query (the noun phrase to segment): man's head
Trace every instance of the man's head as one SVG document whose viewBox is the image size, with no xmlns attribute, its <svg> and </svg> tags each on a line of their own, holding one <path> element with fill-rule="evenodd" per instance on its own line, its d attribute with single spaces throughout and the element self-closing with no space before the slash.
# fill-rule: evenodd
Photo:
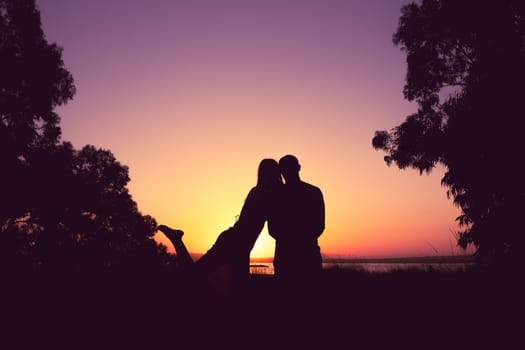
<svg viewBox="0 0 525 350">
<path fill-rule="evenodd" d="M 300 165 L 297 158 L 292 155 L 286 155 L 279 160 L 279 165 L 282 174 L 287 182 L 299 180 Z"/>
</svg>

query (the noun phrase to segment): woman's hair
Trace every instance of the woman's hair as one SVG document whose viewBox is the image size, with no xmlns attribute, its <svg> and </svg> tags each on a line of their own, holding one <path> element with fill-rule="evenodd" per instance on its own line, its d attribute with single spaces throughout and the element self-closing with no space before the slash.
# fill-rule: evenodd
<svg viewBox="0 0 525 350">
<path fill-rule="evenodd" d="M 273 186 L 282 184 L 282 180 L 279 165 L 274 159 L 264 159 L 259 163 L 258 173 L 257 186 Z"/>
</svg>

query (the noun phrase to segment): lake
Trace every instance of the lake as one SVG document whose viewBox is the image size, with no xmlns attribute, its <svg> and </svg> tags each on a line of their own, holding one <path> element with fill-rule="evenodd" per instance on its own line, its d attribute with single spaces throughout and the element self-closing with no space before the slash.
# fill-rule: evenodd
<svg viewBox="0 0 525 350">
<path fill-rule="evenodd" d="M 323 262 L 323 269 L 343 269 L 348 270 L 363 271 L 371 273 L 387 273 L 396 270 L 418 270 L 455 271 L 462 271 L 474 265 L 474 261 L 462 259 L 457 261 L 438 260 L 434 261 L 427 259 L 421 259 L 421 261 L 416 261 L 412 259 L 405 259 L 409 261 L 401 261 L 404 259 L 392 259 L 391 261 L 387 260 L 352 261 Z M 272 262 L 252 262 L 250 268 L 250 274 L 256 274 L 273 275 L 274 273 Z"/>
</svg>

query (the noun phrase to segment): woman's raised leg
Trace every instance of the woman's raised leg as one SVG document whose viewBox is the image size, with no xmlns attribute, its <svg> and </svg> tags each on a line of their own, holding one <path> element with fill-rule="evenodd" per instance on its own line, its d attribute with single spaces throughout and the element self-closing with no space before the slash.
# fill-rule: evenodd
<svg viewBox="0 0 525 350">
<path fill-rule="evenodd" d="M 194 262 L 189 253 L 185 245 L 182 240 L 182 237 L 184 233 L 182 230 L 172 229 L 165 225 L 160 225 L 157 229 L 163 233 L 170 240 L 174 247 L 177 257 L 178 262 L 181 267 L 186 267 L 194 265 Z"/>
</svg>

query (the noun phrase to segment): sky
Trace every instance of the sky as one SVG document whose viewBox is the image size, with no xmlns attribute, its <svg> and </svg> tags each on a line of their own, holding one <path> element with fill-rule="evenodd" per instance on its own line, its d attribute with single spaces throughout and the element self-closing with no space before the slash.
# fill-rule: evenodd
<svg viewBox="0 0 525 350">
<path fill-rule="evenodd" d="M 444 170 L 439 168 L 429 175 L 385 165 L 383 153 L 372 148 L 371 141 L 376 130 L 387 130 L 400 124 L 418 106 L 405 100 L 402 93 L 406 71 L 405 55 L 391 41 L 405 0 L 37 0 L 47 40 L 62 46 L 65 65 L 74 77 L 77 93 L 73 100 L 56 110 L 62 118 L 62 137 L 79 149 L 88 143 L 111 151 L 121 163 L 128 166 L 131 179 L 128 187 L 141 212 L 154 217 L 158 223 L 184 230 L 184 241 L 191 252 L 204 253 L 213 243 L 220 232 L 233 225 L 248 192 L 255 184 L 259 160 L 294 154 L 301 163 L 301 179 L 322 189 L 326 208 L 326 228 L 319 241 L 322 253 L 328 256 L 370 257 L 444 255 L 462 253 L 456 245 L 457 217 L 460 212 L 446 196 L 446 189 L 439 184 Z M 273 257 L 274 242 L 265 228 L 252 252 L 252 257 Z M 159 232 L 155 238 L 172 248 Z"/>
</svg>

